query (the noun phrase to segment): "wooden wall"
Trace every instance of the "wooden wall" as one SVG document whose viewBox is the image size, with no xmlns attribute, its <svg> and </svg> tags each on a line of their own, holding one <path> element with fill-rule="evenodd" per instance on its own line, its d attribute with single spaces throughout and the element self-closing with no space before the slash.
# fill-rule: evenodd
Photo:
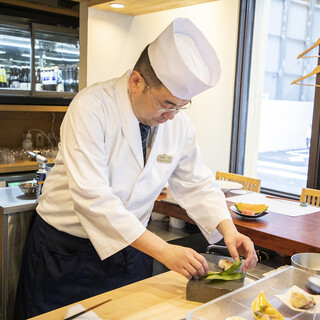
<svg viewBox="0 0 320 320">
<path fill-rule="evenodd" d="M 47 135 L 51 130 L 51 126 L 53 118 L 55 114 L 55 119 L 53 127 L 53 131 L 56 137 L 59 137 L 60 126 L 62 122 L 65 112 L 39 112 L 17 111 L 0 111 L 0 147 L 16 148 L 20 148 L 22 143 L 23 133 L 27 133 L 29 129 L 38 129 L 43 130 Z M 35 138 L 36 132 L 32 131 L 32 136 L 34 145 L 35 147 Z M 44 142 L 45 147 L 48 143 L 45 137 Z"/>
</svg>

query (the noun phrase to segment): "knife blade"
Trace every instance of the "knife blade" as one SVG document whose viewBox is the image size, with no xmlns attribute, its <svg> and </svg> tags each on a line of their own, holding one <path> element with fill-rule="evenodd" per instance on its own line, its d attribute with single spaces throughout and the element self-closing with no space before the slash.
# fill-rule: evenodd
<svg viewBox="0 0 320 320">
<path fill-rule="evenodd" d="M 90 311 L 91 311 L 96 308 L 112 300 L 113 299 L 109 299 L 107 300 L 102 302 L 98 304 L 92 306 L 85 310 L 78 312 L 75 314 L 69 317 L 63 319 L 66 320 L 71 320 L 76 318 Z"/>
</svg>

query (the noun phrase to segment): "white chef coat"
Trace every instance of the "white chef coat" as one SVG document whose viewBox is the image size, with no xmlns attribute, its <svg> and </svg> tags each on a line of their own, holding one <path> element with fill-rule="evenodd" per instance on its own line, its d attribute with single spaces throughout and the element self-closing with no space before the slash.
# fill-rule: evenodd
<svg viewBox="0 0 320 320">
<path fill-rule="evenodd" d="M 122 77 L 90 86 L 78 93 L 70 105 L 61 126 L 61 141 L 54 167 L 48 175 L 37 208 L 38 214 L 48 223 L 57 229 L 75 236 L 90 239 L 102 260 L 129 245 L 145 232 L 155 200 L 168 181 L 173 195 L 179 204 L 198 225 L 210 243 L 220 240 L 222 236 L 214 229 L 223 219 L 231 219 L 226 203 L 224 195 L 217 185 L 212 173 L 203 163 L 191 121 L 184 112 L 178 113 L 173 120 L 157 126 L 154 131 L 151 148 L 145 167 L 144 164 L 138 120 L 133 113 L 128 93 L 128 85 L 129 71 Z M 158 162 L 159 156 L 166 155 L 167 162 Z"/>
</svg>

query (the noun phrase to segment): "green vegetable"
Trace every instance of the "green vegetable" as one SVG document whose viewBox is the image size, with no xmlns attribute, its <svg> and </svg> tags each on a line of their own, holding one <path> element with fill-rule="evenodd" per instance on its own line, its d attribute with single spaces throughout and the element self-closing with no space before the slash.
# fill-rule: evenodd
<svg viewBox="0 0 320 320">
<path fill-rule="evenodd" d="M 206 277 L 207 280 L 226 280 L 224 281 L 236 280 L 244 278 L 245 274 L 242 272 L 238 272 L 240 273 L 234 273 L 222 275 L 223 274 L 214 274 Z"/>
<path fill-rule="evenodd" d="M 240 267 L 242 262 L 241 259 L 239 259 L 228 269 L 224 271 L 220 272 L 215 272 L 209 271 L 208 274 L 204 277 L 208 280 L 226 280 L 224 281 L 236 280 L 241 279 L 245 277 L 245 274 L 242 272 L 234 272 Z"/>
<path fill-rule="evenodd" d="M 238 270 L 238 268 L 241 266 L 242 262 L 241 259 L 238 260 L 228 269 L 220 273 L 223 275 L 231 274 Z"/>
<path fill-rule="evenodd" d="M 261 312 L 265 312 L 268 306 L 268 305 L 261 304 L 259 307 L 259 311 Z"/>
</svg>

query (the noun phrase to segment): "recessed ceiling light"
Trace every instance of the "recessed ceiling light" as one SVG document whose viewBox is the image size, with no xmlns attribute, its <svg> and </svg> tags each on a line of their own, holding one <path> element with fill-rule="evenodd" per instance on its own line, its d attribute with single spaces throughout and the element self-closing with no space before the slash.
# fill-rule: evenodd
<svg viewBox="0 0 320 320">
<path fill-rule="evenodd" d="M 110 7 L 115 8 L 123 8 L 126 6 L 124 4 L 118 3 L 113 3 L 109 4 Z"/>
</svg>

